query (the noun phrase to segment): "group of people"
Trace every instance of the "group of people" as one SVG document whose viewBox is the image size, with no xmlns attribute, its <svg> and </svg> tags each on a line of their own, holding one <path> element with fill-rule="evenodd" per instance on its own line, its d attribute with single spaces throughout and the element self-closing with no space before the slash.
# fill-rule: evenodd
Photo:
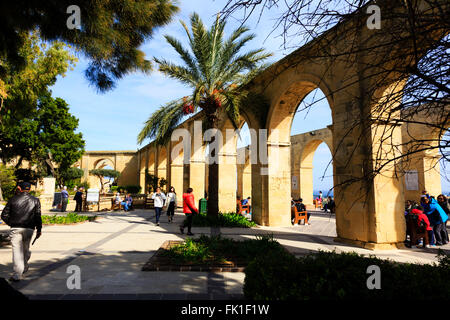
<svg viewBox="0 0 450 320">
<path fill-rule="evenodd" d="M 292 198 L 291 197 L 291 223 L 294 224 L 295 218 L 295 210 L 292 210 L 295 207 L 297 210 L 297 212 L 305 212 L 306 210 L 307 214 L 307 221 L 309 221 L 304 224 L 306 225 L 310 225 L 310 222 L 309 222 L 311 214 L 310 212 L 307 212 L 306 208 L 306 207 L 303 203 L 303 199 L 301 198 L 297 198 L 299 199 L 295 200 Z"/>
<path fill-rule="evenodd" d="M 449 238 L 447 228 L 446 226 L 450 215 L 450 200 L 445 195 L 441 194 L 436 199 L 434 196 L 430 196 L 427 191 L 423 191 L 420 200 L 420 205 L 414 201 L 408 200 L 405 207 L 405 220 L 412 219 L 417 222 L 417 227 L 425 229 L 428 234 L 429 243 L 425 243 L 422 239 L 420 243 L 411 243 L 411 246 L 420 246 L 421 244 L 425 247 L 433 247 L 445 245 L 449 242 Z"/>
<path fill-rule="evenodd" d="M 132 210 L 133 199 L 132 198 L 130 193 L 126 194 L 126 196 L 122 199 L 119 192 L 117 192 L 114 200 L 117 206 L 118 205 L 122 205 L 124 209 L 124 211 L 128 211 Z"/>
</svg>

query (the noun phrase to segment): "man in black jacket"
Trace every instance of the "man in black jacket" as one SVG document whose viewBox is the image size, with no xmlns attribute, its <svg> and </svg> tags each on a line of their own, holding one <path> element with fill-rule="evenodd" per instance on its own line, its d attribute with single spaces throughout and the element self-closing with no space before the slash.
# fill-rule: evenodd
<svg viewBox="0 0 450 320">
<path fill-rule="evenodd" d="M 1 217 L 4 222 L 11 227 L 10 233 L 13 255 L 13 276 L 9 279 L 12 281 L 19 281 L 23 278 L 23 273 L 27 272 L 28 268 L 28 264 L 31 254 L 29 248 L 35 227 L 37 231 L 36 239 L 41 236 L 42 223 L 41 216 L 41 207 L 39 199 L 34 197 L 29 194 L 31 184 L 27 182 L 22 182 L 17 187 L 18 193 L 10 199 L 3 210 Z"/>
</svg>

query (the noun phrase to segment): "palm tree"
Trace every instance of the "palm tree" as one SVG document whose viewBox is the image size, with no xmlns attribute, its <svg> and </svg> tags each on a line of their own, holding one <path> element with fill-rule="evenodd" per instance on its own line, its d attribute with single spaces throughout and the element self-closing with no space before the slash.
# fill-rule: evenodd
<svg viewBox="0 0 450 320">
<path fill-rule="evenodd" d="M 184 48 L 178 39 L 165 35 L 166 40 L 176 51 L 184 63 L 183 65 L 177 65 L 163 59 L 154 58 L 162 73 L 187 85 L 193 89 L 192 95 L 171 101 L 154 112 L 146 122 L 138 137 L 138 143 L 142 143 L 146 138 L 155 138 L 156 143 L 163 144 L 170 140 L 171 133 L 180 122 L 184 116 L 195 113 L 199 109 L 203 112 L 206 129 L 217 129 L 221 115 L 228 117 L 236 128 L 238 127 L 240 109 L 243 101 L 249 94 L 243 87 L 264 67 L 259 64 L 272 55 L 261 49 L 252 50 L 244 53 L 240 52 L 247 42 L 255 38 L 255 34 L 247 34 L 249 28 L 242 26 L 233 31 L 229 39 L 224 39 L 224 30 L 226 22 L 217 17 L 210 30 L 206 29 L 198 14 L 194 13 L 190 16 L 191 32 L 183 21 L 180 21 L 187 34 L 189 45 L 189 49 Z M 218 214 L 218 164 L 209 162 L 208 195 L 208 214 Z M 214 150 L 208 155 L 214 158 Z"/>
</svg>

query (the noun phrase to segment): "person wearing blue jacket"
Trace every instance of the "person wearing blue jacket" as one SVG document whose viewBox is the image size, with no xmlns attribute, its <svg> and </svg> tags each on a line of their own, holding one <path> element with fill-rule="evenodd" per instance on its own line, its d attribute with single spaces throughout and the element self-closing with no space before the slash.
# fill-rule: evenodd
<svg viewBox="0 0 450 320">
<path fill-rule="evenodd" d="M 430 224 L 433 228 L 433 230 L 436 242 L 436 245 L 443 245 L 447 243 L 446 237 L 444 235 L 446 231 L 442 228 L 445 228 L 445 223 L 448 219 L 448 216 L 442 208 L 434 198 L 429 198 L 425 195 L 422 195 L 421 200 L 422 207 L 424 208 L 424 213 L 429 217 Z"/>
</svg>

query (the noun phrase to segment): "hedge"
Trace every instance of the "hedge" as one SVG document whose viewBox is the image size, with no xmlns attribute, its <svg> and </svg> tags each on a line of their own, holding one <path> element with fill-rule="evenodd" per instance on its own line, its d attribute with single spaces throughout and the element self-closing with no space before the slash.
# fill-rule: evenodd
<svg viewBox="0 0 450 320">
<path fill-rule="evenodd" d="M 127 186 L 118 186 L 117 191 L 121 193 L 124 193 L 126 189 L 127 194 L 128 193 L 133 194 L 139 194 L 142 188 L 141 186 L 137 185 L 129 185 Z"/>
<path fill-rule="evenodd" d="M 247 299 L 260 300 L 363 300 L 376 299 L 374 300 L 407 299 L 417 300 L 448 299 L 450 295 L 450 258 L 441 251 L 439 256 L 439 263 L 422 265 L 401 263 L 379 259 L 373 256 L 364 257 L 355 253 L 349 253 L 323 252 L 313 253 L 301 258 L 297 258 L 287 252 L 271 251 L 266 254 L 259 256 L 250 263 L 245 271 L 244 294 Z M 368 290 L 367 281 L 371 274 L 367 272 L 367 268 L 373 264 L 381 268 L 381 289 Z"/>
<path fill-rule="evenodd" d="M 216 216 L 208 216 L 207 213 L 201 213 L 194 215 L 192 225 L 195 227 L 206 227 L 211 226 L 235 228 L 233 227 L 245 228 L 249 228 L 257 225 L 252 221 L 247 220 L 244 216 L 233 213 L 220 213 Z"/>
</svg>

